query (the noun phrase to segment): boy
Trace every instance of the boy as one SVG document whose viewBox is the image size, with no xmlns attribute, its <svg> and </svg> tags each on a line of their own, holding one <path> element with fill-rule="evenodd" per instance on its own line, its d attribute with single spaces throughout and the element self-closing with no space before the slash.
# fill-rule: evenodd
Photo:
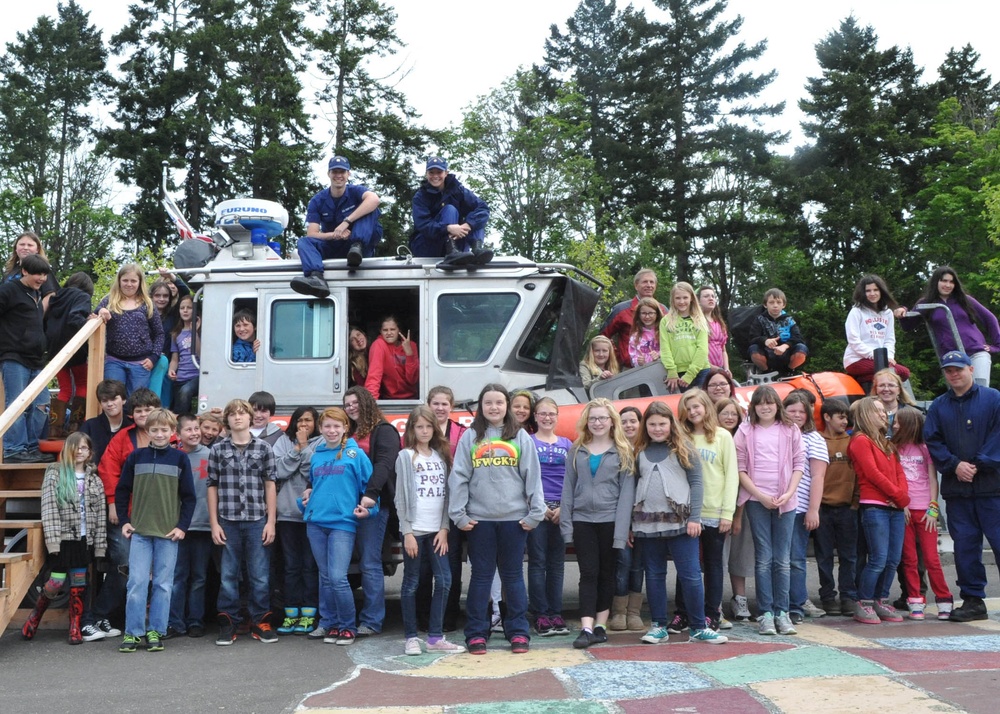
<svg viewBox="0 0 1000 714">
<path fill-rule="evenodd" d="M 220 435 L 224 429 L 224 425 L 221 418 L 213 413 L 207 413 L 199 416 L 198 421 L 201 437 L 201 442 L 206 448 L 210 448 L 221 439 Z"/>
<path fill-rule="evenodd" d="M 46 259 L 38 255 L 27 255 L 21 261 L 21 274 L 18 279 L 4 280 L 0 286 L 0 369 L 4 388 L 5 408 L 11 406 L 46 365 L 46 341 L 44 329 L 44 305 L 41 291 L 52 271 Z M 3 461 L 10 464 L 43 463 L 55 461 L 53 454 L 43 454 L 38 447 L 38 441 L 48 420 L 50 398 L 49 389 L 43 389 L 13 422 L 3 437 Z"/>
<path fill-rule="evenodd" d="M 824 423 L 822 434 L 827 443 L 829 462 L 825 477 L 819 515 L 819 525 L 815 532 L 815 548 L 820 581 L 821 608 L 831 615 L 841 614 L 850 617 L 854 615 L 857 597 L 855 576 L 857 560 L 858 523 L 857 516 L 858 498 L 855 473 L 846 452 L 851 436 L 847 433 L 849 409 L 844 401 L 829 398 L 822 404 L 821 413 Z M 833 550 L 837 551 L 839 562 L 840 601 L 838 604 L 833 571 Z"/>
<path fill-rule="evenodd" d="M 233 319 L 233 329 L 235 336 L 232 348 L 232 361 L 239 363 L 248 363 L 256 361 L 256 354 L 262 344 L 256 337 L 256 316 L 249 310 L 244 309 L 236 312 Z"/>
<path fill-rule="evenodd" d="M 229 402 L 224 411 L 224 419 L 230 434 L 210 450 L 207 489 L 208 512 L 213 542 L 223 547 L 220 589 L 217 603 L 219 631 L 216 644 L 222 646 L 232 645 L 236 637 L 236 628 L 239 623 L 239 587 L 241 568 L 245 564 L 250 585 L 250 603 L 251 635 L 263 643 L 277 642 L 277 636 L 269 623 L 269 577 L 270 545 L 274 542 L 276 515 L 276 466 L 271 448 L 249 431 L 254 411 L 248 401 L 237 399 Z"/>
<path fill-rule="evenodd" d="M 119 652 L 132 654 L 145 633 L 147 652 L 163 651 L 162 637 L 167 629 L 173 578 L 179 541 L 183 539 L 190 524 L 196 501 L 190 462 L 183 452 L 169 447 L 177 424 L 176 419 L 168 410 L 157 408 L 149 413 L 145 424 L 150 446 L 136 449 L 126 458 L 115 493 L 115 502 L 121 524 L 122 535 L 131 542 L 126 610 L 126 629 Z M 145 629 L 149 599 L 149 630 Z M 152 576 L 152 598 L 148 597 Z"/>
<path fill-rule="evenodd" d="M 771 372 L 788 373 L 801 367 L 808 357 L 808 347 L 802 339 L 797 322 L 783 310 L 787 304 L 784 293 L 775 287 L 765 293 L 763 302 L 765 310 L 751 323 L 749 357 L 756 367 L 763 372 Z"/>
<path fill-rule="evenodd" d="M 253 435 L 259 438 L 273 448 L 274 444 L 284 435 L 284 430 L 276 423 L 270 421 L 276 410 L 276 402 L 274 397 L 271 393 L 264 391 L 259 391 L 250 395 L 248 400 L 253 410 L 253 416 L 250 430 Z"/>
<path fill-rule="evenodd" d="M 444 258 L 444 262 L 456 265 L 486 264 L 493 258 L 493 252 L 484 248 L 485 228 L 490 215 L 489 207 L 484 201 L 449 173 L 447 161 L 443 157 L 433 156 L 428 158 L 425 169 L 425 178 L 412 200 L 414 230 L 410 240 L 410 247 L 414 257 L 427 257 Z"/>
<path fill-rule="evenodd" d="M 210 450 L 202 444 L 198 418 L 185 413 L 178 418 L 178 431 L 181 449 L 188 457 L 192 470 L 196 503 L 190 525 L 185 538 L 179 543 L 171 599 L 169 620 L 165 639 L 186 633 L 190 637 L 196 638 L 204 635 L 205 587 L 209 563 L 213 548 L 207 501 L 207 463 Z"/>
<path fill-rule="evenodd" d="M 118 380 L 103 380 L 97 384 L 95 392 L 101 407 L 102 413 L 93 418 L 87 420 L 80 426 L 80 431 L 88 435 L 93 443 L 93 458 L 95 463 L 99 463 L 112 438 L 123 428 L 131 426 L 134 422 L 132 418 L 124 413 L 126 397 L 126 385 Z"/>
</svg>

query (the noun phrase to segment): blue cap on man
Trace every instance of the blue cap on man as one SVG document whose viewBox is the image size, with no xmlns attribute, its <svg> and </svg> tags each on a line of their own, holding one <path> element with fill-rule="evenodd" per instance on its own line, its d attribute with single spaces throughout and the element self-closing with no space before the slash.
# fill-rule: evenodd
<svg viewBox="0 0 1000 714">
<path fill-rule="evenodd" d="M 941 364 L 942 368 L 951 367 L 972 367 L 972 361 L 965 353 L 955 350 L 946 353 L 941 359 Z"/>
<path fill-rule="evenodd" d="M 334 156 L 329 162 L 328 167 L 328 171 L 337 170 L 343 170 L 350 171 L 351 169 L 350 164 L 347 158 L 343 156 Z"/>
<path fill-rule="evenodd" d="M 448 171 L 448 166 L 447 162 L 443 157 L 433 156 L 428 158 L 426 163 L 425 172 L 434 169 L 438 169 L 444 171 Z"/>
</svg>

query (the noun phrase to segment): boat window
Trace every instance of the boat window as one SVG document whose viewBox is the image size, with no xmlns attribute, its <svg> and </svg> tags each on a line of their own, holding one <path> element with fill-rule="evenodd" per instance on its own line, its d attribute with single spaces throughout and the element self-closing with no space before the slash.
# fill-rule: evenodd
<svg viewBox="0 0 1000 714">
<path fill-rule="evenodd" d="M 271 358 L 277 360 L 328 359 L 334 355 L 334 337 L 337 328 L 336 324 L 335 305 L 331 300 L 276 300 L 271 304 L 269 349 Z"/>
<path fill-rule="evenodd" d="M 502 293 L 465 293 L 443 294 L 438 298 L 437 311 L 437 339 L 438 359 L 442 362 L 477 363 L 488 361 L 500 338 L 513 316 L 521 299 L 517 293 L 506 292 Z"/>
<path fill-rule="evenodd" d="M 518 352 L 518 358 L 542 363 L 548 365 L 551 361 L 557 333 L 562 306 L 564 282 L 554 282 L 546 299 L 545 304 L 530 330 L 526 333 L 525 338 Z"/>
</svg>

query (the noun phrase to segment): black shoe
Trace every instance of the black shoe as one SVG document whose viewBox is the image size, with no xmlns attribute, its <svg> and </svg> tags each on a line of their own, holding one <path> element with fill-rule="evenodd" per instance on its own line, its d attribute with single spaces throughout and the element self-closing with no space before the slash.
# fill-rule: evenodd
<svg viewBox="0 0 1000 714">
<path fill-rule="evenodd" d="M 11 464 L 21 464 L 44 463 L 52 462 L 53 458 L 43 458 L 48 455 L 41 454 L 41 452 L 24 451 L 13 454 L 4 456 L 4 463 Z"/>
<path fill-rule="evenodd" d="M 37 448 L 29 449 L 29 454 L 33 459 L 35 463 L 52 463 L 56 461 L 56 457 L 54 454 L 42 452 Z"/>
<path fill-rule="evenodd" d="M 586 630 L 581 630 L 579 634 L 572 644 L 575 649 L 585 649 L 595 643 L 594 634 Z"/>
<path fill-rule="evenodd" d="M 788 613 L 790 621 L 793 625 L 802 623 L 804 619 L 804 615 L 799 612 L 793 611 Z"/>
<path fill-rule="evenodd" d="M 322 278 L 320 273 L 314 272 L 307 276 L 298 276 L 292 279 L 289 286 L 296 292 L 310 297 L 314 297 L 320 299 L 325 299 L 331 294 L 328 286 Z"/>
<path fill-rule="evenodd" d="M 593 630 L 592 640 L 594 644 L 599 644 L 608 642 L 608 638 L 606 628 L 601 625 L 596 625 Z"/>
<path fill-rule="evenodd" d="M 361 242 L 353 242 L 351 245 L 346 258 L 348 267 L 355 268 L 360 267 L 363 257 Z"/>
<path fill-rule="evenodd" d="M 493 251 L 485 247 L 482 241 L 469 241 L 474 258 L 471 262 L 476 265 L 486 265 L 493 259 L 494 255 Z"/>
<path fill-rule="evenodd" d="M 166 633 L 161 636 L 160 639 L 165 640 L 183 636 L 187 633 L 177 630 L 176 628 L 168 626 Z"/>
<path fill-rule="evenodd" d="M 462 266 L 469 265 L 475 262 L 476 256 L 472 253 L 459 251 L 455 245 L 453 239 L 448 238 L 446 244 L 443 262 L 449 265 L 458 266 Z"/>
<path fill-rule="evenodd" d="M 205 632 L 205 627 L 199 624 L 196 624 L 189 627 L 187 631 L 187 636 L 190 638 L 199 638 L 204 636 Z"/>
<path fill-rule="evenodd" d="M 445 616 L 443 623 L 442 629 L 443 633 L 448 633 L 457 631 L 457 618 L 452 618 Z"/>
<path fill-rule="evenodd" d="M 231 618 L 227 614 L 219 613 L 218 620 L 219 632 L 216 641 L 216 645 L 223 646 L 230 646 L 236 639 L 236 628 Z"/>
<path fill-rule="evenodd" d="M 892 604 L 895 609 L 900 610 L 904 612 L 908 612 L 908 604 L 906 596 L 902 595 L 895 600 Z"/>
<path fill-rule="evenodd" d="M 968 622 L 988 619 L 988 612 L 984 600 L 978 597 L 971 596 L 964 598 L 962 605 L 953 609 L 949 618 L 951 622 Z"/>
</svg>

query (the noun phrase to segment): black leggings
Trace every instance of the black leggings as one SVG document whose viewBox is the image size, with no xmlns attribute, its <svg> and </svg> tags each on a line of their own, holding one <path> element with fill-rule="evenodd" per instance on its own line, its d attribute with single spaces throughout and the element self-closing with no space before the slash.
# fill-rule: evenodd
<svg viewBox="0 0 1000 714">
<path fill-rule="evenodd" d="M 610 609 L 615 587 L 616 557 L 613 546 L 615 522 L 597 523 L 573 521 L 573 538 L 580 574 L 579 591 L 580 613 L 581 617 L 596 617 L 596 613 Z"/>
</svg>

